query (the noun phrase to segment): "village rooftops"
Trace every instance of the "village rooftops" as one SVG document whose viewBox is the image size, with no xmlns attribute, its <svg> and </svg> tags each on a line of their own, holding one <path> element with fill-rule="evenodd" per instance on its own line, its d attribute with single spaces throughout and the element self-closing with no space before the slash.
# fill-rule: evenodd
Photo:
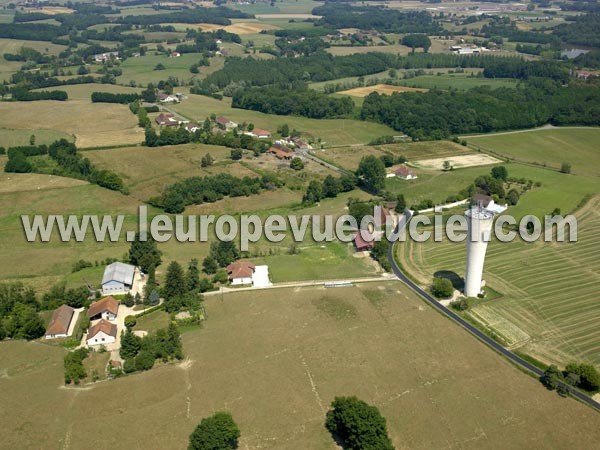
<svg viewBox="0 0 600 450">
<path fill-rule="evenodd" d="M 63 304 L 56 309 L 53 314 L 49 325 L 47 329 L 45 334 L 46 336 L 63 335 L 67 335 L 70 324 L 74 314 L 74 309 L 67 305 Z"/>
<path fill-rule="evenodd" d="M 91 305 L 88 311 L 88 316 L 91 318 L 99 315 L 105 312 L 107 312 L 115 316 L 117 315 L 119 306 L 119 301 L 112 296 L 108 296 L 96 302 Z"/>
</svg>

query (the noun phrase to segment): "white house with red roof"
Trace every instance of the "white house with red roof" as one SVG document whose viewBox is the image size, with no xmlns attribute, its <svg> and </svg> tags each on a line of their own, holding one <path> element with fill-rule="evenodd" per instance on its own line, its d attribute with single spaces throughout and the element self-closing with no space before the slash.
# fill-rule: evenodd
<svg viewBox="0 0 600 450">
<path fill-rule="evenodd" d="M 106 320 L 102 319 L 94 325 L 89 328 L 88 333 L 86 337 L 86 342 L 88 346 L 101 345 L 105 345 L 110 344 L 115 342 L 117 337 L 117 325 L 109 322 Z"/>
<path fill-rule="evenodd" d="M 387 174 L 387 177 L 397 177 L 402 179 L 407 180 L 417 179 L 417 175 L 410 169 L 405 165 L 401 165 L 396 169 L 392 172 Z"/>
</svg>

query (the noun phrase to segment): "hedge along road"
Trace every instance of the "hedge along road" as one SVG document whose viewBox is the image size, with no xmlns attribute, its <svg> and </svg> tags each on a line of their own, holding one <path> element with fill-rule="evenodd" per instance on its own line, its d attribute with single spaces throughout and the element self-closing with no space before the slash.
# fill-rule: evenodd
<svg viewBox="0 0 600 450">
<path fill-rule="evenodd" d="M 406 276 L 397 264 L 394 257 L 394 240 L 390 240 L 390 244 L 388 247 L 387 258 L 395 275 L 405 284 L 442 314 L 452 320 L 477 338 L 491 348 L 504 356 L 515 364 L 540 377 L 545 373 L 542 370 L 507 349 L 491 338 L 457 314 L 445 307 Z M 596 411 L 600 412 L 600 403 L 596 401 L 589 396 L 567 384 L 559 382 L 559 385 L 565 389 L 570 395 L 595 409 Z M 412 216 L 410 212 L 406 210 L 402 219 L 400 219 L 394 234 L 397 234 L 401 227 L 405 227 Z"/>
</svg>

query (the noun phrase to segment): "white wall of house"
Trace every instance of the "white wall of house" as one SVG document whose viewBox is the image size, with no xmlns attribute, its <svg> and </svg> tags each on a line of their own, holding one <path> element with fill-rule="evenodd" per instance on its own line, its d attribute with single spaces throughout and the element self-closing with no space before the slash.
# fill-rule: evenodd
<svg viewBox="0 0 600 450">
<path fill-rule="evenodd" d="M 50 339 L 63 338 L 67 337 L 67 334 L 63 334 L 65 333 L 61 334 L 55 334 L 47 335 L 46 334 L 45 339 Z"/>
<path fill-rule="evenodd" d="M 250 277 L 242 277 L 238 278 L 233 278 L 231 282 L 232 285 L 237 285 L 252 284 L 252 278 Z"/>
<path fill-rule="evenodd" d="M 104 345 L 114 343 L 116 340 L 116 338 L 105 333 L 101 331 L 94 336 L 87 340 L 87 345 L 89 346 L 100 345 Z"/>
<path fill-rule="evenodd" d="M 117 316 L 114 314 L 110 312 L 106 311 L 104 311 L 101 315 L 102 318 L 109 321 L 113 321 L 115 320 Z"/>
</svg>

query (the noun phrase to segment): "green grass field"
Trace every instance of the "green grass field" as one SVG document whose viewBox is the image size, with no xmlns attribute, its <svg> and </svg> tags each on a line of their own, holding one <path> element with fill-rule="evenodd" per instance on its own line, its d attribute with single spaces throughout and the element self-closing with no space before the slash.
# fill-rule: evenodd
<svg viewBox="0 0 600 450">
<path fill-rule="evenodd" d="M 63 132 L 46 129 L 12 129 L 0 128 L 0 147 L 9 148 L 7 147 L 16 146 L 30 145 L 30 139 L 33 134 L 35 137 L 35 145 L 46 144 L 50 144 L 59 139 L 63 138 L 73 141 L 73 136 Z"/>
<path fill-rule="evenodd" d="M 594 176 L 600 176 L 600 149 L 598 145 L 600 141 L 600 128 L 587 128 L 567 127 L 563 128 L 546 129 L 508 134 L 500 134 L 477 137 L 467 137 L 468 142 L 485 150 L 490 150 L 500 155 L 522 161 L 531 162 L 559 169 L 563 162 L 569 162 L 572 166 L 572 173 L 577 175 Z"/>
<path fill-rule="evenodd" d="M 408 79 L 400 80 L 399 83 L 404 86 L 433 89 L 431 88 L 445 89 L 454 88 L 452 89 L 467 90 L 475 87 L 488 86 L 492 88 L 511 87 L 516 87 L 517 81 L 510 79 L 497 78 L 491 79 L 480 77 L 473 77 L 468 74 L 450 74 L 447 73 L 439 75 L 423 75 Z"/>
<path fill-rule="evenodd" d="M 205 96 L 192 95 L 188 98 L 172 108 L 195 121 L 202 121 L 213 113 L 218 116 L 222 115 L 240 123 L 244 122 L 253 123 L 256 127 L 266 129 L 273 133 L 277 132 L 278 127 L 287 123 L 291 131 L 294 127 L 303 134 L 322 139 L 324 146 L 360 144 L 364 144 L 377 137 L 396 134 L 394 130 L 384 125 L 349 119 L 312 119 L 296 116 L 283 116 L 271 115 L 249 110 L 231 108 L 231 101 L 228 97 L 221 100 L 213 99 Z"/>
<path fill-rule="evenodd" d="M 0 342 L 0 365 L 3 435 L 0 448 L 81 448 L 92 442 L 102 442 L 103 447 L 117 449 L 148 449 L 159 443 L 162 448 L 186 448 L 189 435 L 202 418 L 222 409 L 231 412 L 241 431 L 240 448 L 287 449 L 337 449 L 324 424 L 326 411 L 335 396 L 354 395 L 378 407 L 387 422 L 388 432 L 396 448 L 440 448 L 450 445 L 455 448 L 507 447 L 593 448 L 600 437 L 600 417 L 586 406 L 546 390 L 537 380 L 527 376 L 421 302 L 400 283 L 368 284 L 358 287 L 327 289 L 321 287 L 233 293 L 206 299 L 207 320 L 203 327 L 183 334 L 185 363 L 156 366 L 151 371 L 78 388 L 62 388 L 64 349 L 35 343 Z M 105 432 L 127 422 L 128 433 Z M 67 405 L 48 414 L 53 405 Z"/>
</svg>

